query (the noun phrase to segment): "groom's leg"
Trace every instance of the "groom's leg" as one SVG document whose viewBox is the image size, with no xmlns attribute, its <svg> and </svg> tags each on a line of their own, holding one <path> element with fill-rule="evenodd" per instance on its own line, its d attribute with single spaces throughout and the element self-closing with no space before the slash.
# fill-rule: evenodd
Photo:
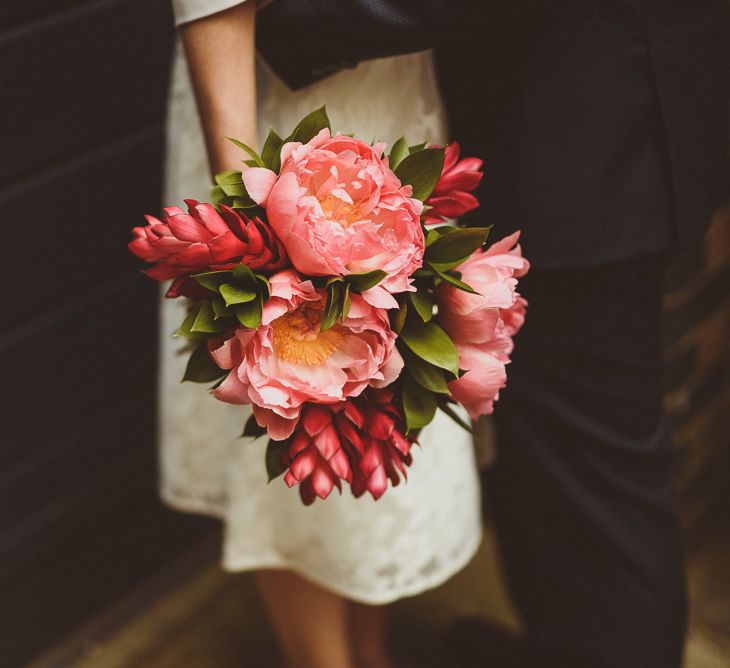
<svg viewBox="0 0 730 668">
<path fill-rule="evenodd" d="M 530 302 L 526 324 L 517 338 L 508 384 L 495 410 L 499 453 L 496 465 L 485 477 L 485 497 L 493 512 L 510 585 L 532 641 L 555 658 L 540 660 L 540 667 L 675 668 L 680 667 L 686 616 L 685 588 L 681 549 L 672 503 L 672 459 L 662 405 L 661 305 L 664 262 L 658 255 L 594 268 L 535 270 L 523 281 L 521 290 Z"/>
</svg>

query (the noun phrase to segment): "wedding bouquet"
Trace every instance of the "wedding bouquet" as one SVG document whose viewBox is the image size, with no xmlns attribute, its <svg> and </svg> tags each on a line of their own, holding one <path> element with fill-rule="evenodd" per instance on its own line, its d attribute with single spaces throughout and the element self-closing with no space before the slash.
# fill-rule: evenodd
<svg viewBox="0 0 730 668">
<path fill-rule="evenodd" d="M 459 147 L 410 146 L 401 137 L 385 156 L 385 145 L 331 132 L 324 107 L 306 116 L 285 140 L 271 129 L 260 153 L 232 139 L 248 156 L 242 170 L 217 174 L 210 204 L 186 199 L 187 213 L 176 206 L 165 208 L 161 220 L 147 215 L 147 226 L 134 228 L 130 251 L 153 266 L 144 272 L 157 281 L 173 280 L 165 296 L 189 299 L 188 312 L 176 335 L 190 340 L 190 354 L 183 380 L 213 383 L 212 396 L 227 403 L 251 405 L 253 413 L 242 433 L 247 436 L 269 435 L 266 462 L 270 480 L 284 472 L 286 485 L 297 486 L 306 505 L 348 482 L 356 498 L 368 491 L 376 499 L 405 476 L 418 435 L 440 409 L 469 430 L 454 407 L 460 403 L 472 419 L 490 412 L 504 383 L 514 334 L 524 321 L 526 302 L 516 292 L 517 279 L 529 269 L 517 243 L 518 232 L 487 247 L 488 228 L 461 228 L 452 220 L 479 205 L 471 192 L 480 183 L 482 162 L 476 158 L 459 159 Z"/>
</svg>

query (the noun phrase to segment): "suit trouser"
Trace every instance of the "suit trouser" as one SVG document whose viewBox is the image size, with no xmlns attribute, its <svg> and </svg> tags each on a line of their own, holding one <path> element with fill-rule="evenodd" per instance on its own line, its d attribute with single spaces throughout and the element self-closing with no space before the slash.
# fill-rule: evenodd
<svg viewBox="0 0 730 668">
<path fill-rule="evenodd" d="M 520 291 L 530 302 L 526 324 L 518 336 L 506 387 L 495 411 L 498 451 L 497 462 L 484 479 L 485 500 L 494 516 L 508 581 L 532 642 L 546 654 L 537 664 L 543 667 L 674 668 L 680 665 L 686 621 L 686 600 L 682 553 L 672 501 L 673 458 L 667 436 L 662 399 L 661 304 L 665 258 L 657 255 L 597 267 L 533 270 L 521 283 Z"/>
</svg>

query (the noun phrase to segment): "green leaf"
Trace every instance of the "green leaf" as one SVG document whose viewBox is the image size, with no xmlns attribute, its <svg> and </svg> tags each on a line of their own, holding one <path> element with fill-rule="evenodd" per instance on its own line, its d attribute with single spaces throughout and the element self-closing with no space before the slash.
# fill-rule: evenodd
<svg viewBox="0 0 730 668">
<path fill-rule="evenodd" d="M 284 142 L 297 142 L 306 143 L 319 133 L 323 128 L 330 128 L 330 122 L 326 112 L 326 107 L 322 106 L 306 116 L 299 122 L 294 130 Z"/>
<path fill-rule="evenodd" d="M 265 460 L 269 483 L 286 471 L 287 467 L 285 461 L 288 445 L 287 441 L 275 441 L 271 438 L 267 445 Z"/>
<path fill-rule="evenodd" d="M 207 341 L 201 341 L 192 352 L 188 361 L 182 381 L 189 381 L 202 383 L 206 383 L 214 381 L 228 374 L 228 372 L 219 368 L 211 358 L 208 352 Z"/>
<path fill-rule="evenodd" d="M 404 137 L 402 135 L 394 144 L 389 155 L 389 166 L 391 170 L 395 170 L 405 157 L 409 154 L 408 147 Z"/>
<path fill-rule="evenodd" d="M 404 345 L 399 345 L 398 348 L 402 355 L 405 363 L 405 368 L 412 378 L 421 386 L 433 392 L 446 395 L 450 395 L 444 370 L 429 363 L 414 354 Z"/>
<path fill-rule="evenodd" d="M 239 183 L 235 184 L 227 184 L 219 186 L 224 195 L 228 197 L 239 198 L 243 199 L 250 198 L 245 187 L 244 183 Z"/>
<path fill-rule="evenodd" d="M 181 325 L 174 334 L 174 336 L 181 337 L 194 340 L 207 338 L 204 334 L 191 331 L 202 305 L 197 305 L 197 304 L 190 308 L 186 317 Z"/>
<path fill-rule="evenodd" d="M 280 154 L 284 141 L 271 126 L 268 134 L 262 149 L 261 156 L 265 166 L 275 172 L 279 172 L 281 164 Z"/>
<path fill-rule="evenodd" d="M 238 321 L 245 327 L 252 329 L 256 329 L 261 323 L 262 316 L 263 298 L 259 292 L 255 299 L 249 302 L 238 304 L 233 307 Z"/>
<path fill-rule="evenodd" d="M 217 185 L 223 185 L 238 184 L 242 183 L 242 172 L 239 170 L 225 170 L 214 175 L 214 179 Z"/>
<path fill-rule="evenodd" d="M 426 290 L 420 290 L 408 293 L 409 298 L 416 312 L 424 322 L 430 321 L 433 316 L 434 301 L 431 293 Z"/>
<path fill-rule="evenodd" d="M 213 307 L 214 317 L 217 320 L 221 318 L 234 316 L 234 312 L 229 308 L 226 305 L 220 298 L 216 298 L 211 301 Z"/>
<path fill-rule="evenodd" d="M 426 361 L 450 372 L 456 376 L 459 370 L 459 355 L 453 342 L 444 329 L 433 320 L 426 323 L 422 322 L 419 318 L 409 317 L 400 333 L 400 337 L 412 352 Z"/>
<path fill-rule="evenodd" d="M 244 143 L 237 139 L 230 137 L 226 137 L 228 140 L 238 147 L 246 152 L 256 163 L 260 167 L 265 167 L 264 163 L 260 155 L 250 147 Z"/>
<path fill-rule="evenodd" d="M 201 285 L 213 292 L 218 293 L 221 285 L 229 281 L 233 275 L 232 271 L 227 271 L 216 271 L 208 272 L 192 275 L 192 277 Z"/>
<path fill-rule="evenodd" d="M 428 263 L 428 267 L 441 279 L 459 289 L 472 294 L 481 294 L 469 285 L 458 278 L 448 273 L 440 271 L 437 267 Z"/>
<path fill-rule="evenodd" d="M 343 311 L 343 288 L 341 283 L 331 283 L 327 289 L 327 298 L 326 303 L 320 324 L 320 331 L 325 331 L 332 327 L 337 320 L 341 315 Z"/>
<path fill-rule="evenodd" d="M 220 286 L 220 295 L 224 298 L 226 306 L 230 306 L 238 304 L 250 302 L 256 298 L 258 293 L 256 290 L 253 290 L 246 287 L 242 287 L 228 283 L 225 283 Z"/>
<path fill-rule="evenodd" d="M 350 284 L 346 284 L 344 288 L 344 296 L 341 317 L 341 322 L 345 323 L 344 322 L 351 309 L 351 288 Z"/>
<path fill-rule="evenodd" d="M 241 437 L 249 437 L 258 438 L 266 433 L 266 428 L 259 426 L 254 415 L 252 413 L 249 417 L 245 424 Z"/>
<path fill-rule="evenodd" d="M 388 274 L 382 270 L 374 270 L 369 272 L 358 274 L 350 274 L 344 277 L 344 280 L 351 285 L 357 291 L 361 292 L 373 287 L 382 281 Z"/>
<path fill-rule="evenodd" d="M 426 200 L 433 190 L 441 174 L 444 161 L 444 148 L 427 148 L 408 155 L 399 165 L 395 172 L 402 183 L 411 185 L 413 189 L 413 197 L 422 201 Z"/>
<path fill-rule="evenodd" d="M 257 284 L 257 279 L 255 274 L 249 267 L 240 263 L 233 268 L 233 275 L 237 282 L 256 290 Z"/>
<path fill-rule="evenodd" d="M 461 416 L 456 413 L 449 403 L 445 401 L 439 403 L 439 408 L 454 421 L 468 432 L 474 434 L 472 426 L 463 420 Z"/>
<path fill-rule="evenodd" d="M 197 316 L 191 328 L 190 328 L 192 332 L 208 333 L 219 333 L 225 329 L 225 325 L 215 321 L 213 308 L 210 302 L 203 302 L 200 306 Z"/>
<path fill-rule="evenodd" d="M 409 154 L 410 153 L 414 153 L 423 150 L 426 146 L 426 142 L 422 142 L 422 143 L 411 146 L 408 147 Z"/>
<path fill-rule="evenodd" d="M 469 228 L 457 229 L 451 233 L 442 234 L 427 247 L 425 254 L 425 260 L 432 263 L 456 266 L 468 258 L 485 243 L 492 227 L 482 228 Z"/>
<path fill-rule="evenodd" d="M 430 246 L 431 244 L 442 236 L 459 230 L 460 229 L 452 225 L 442 225 L 437 227 L 429 227 L 426 233 L 425 242 L 426 247 Z"/>
<path fill-rule="evenodd" d="M 390 310 L 389 315 L 392 329 L 396 334 L 400 334 L 404 326 L 408 312 L 408 301 L 402 300 L 399 310 Z"/>
<path fill-rule="evenodd" d="M 406 377 L 403 383 L 403 390 L 402 395 L 403 407 L 407 425 L 409 431 L 422 428 L 432 421 L 438 404 L 438 402 L 434 394 L 415 383 L 410 378 Z"/>
</svg>

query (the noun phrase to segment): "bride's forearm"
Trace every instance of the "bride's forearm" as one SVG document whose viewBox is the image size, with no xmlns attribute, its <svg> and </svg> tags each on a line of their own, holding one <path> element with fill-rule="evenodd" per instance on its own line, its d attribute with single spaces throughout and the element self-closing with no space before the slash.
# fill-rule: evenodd
<svg viewBox="0 0 730 668">
<path fill-rule="evenodd" d="M 187 59 L 205 137 L 211 171 L 215 173 L 224 169 L 241 169 L 242 151 L 224 138 L 231 135 L 254 147 L 256 143 L 255 25 L 256 1 L 249 0 L 229 9 L 180 26 Z"/>
</svg>

